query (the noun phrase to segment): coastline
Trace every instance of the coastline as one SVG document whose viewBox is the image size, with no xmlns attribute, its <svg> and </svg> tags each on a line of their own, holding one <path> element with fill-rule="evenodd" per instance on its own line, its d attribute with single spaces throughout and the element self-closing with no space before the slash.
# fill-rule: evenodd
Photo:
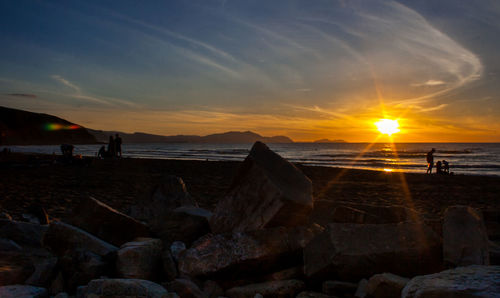
<svg viewBox="0 0 500 298">
<path fill-rule="evenodd" d="M 201 207 L 212 210 L 219 199 L 223 197 L 242 162 L 236 161 L 208 161 L 136 158 L 127 158 L 112 160 L 102 160 L 92 159 L 90 166 L 53 164 L 54 156 L 50 155 L 14 153 L 0 159 L 0 210 L 5 211 L 18 219 L 32 204 L 39 204 L 46 209 L 50 217 L 64 219 L 81 197 L 92 196 L 108 204 L 121 212 L 127 213 L 130 206 L 150 195 L 153 188 L 167 175 L 176 175 L 183 179 L 188 190 Z M 413 207 L 425 218 L 432 219 L 440 218 L 446 207 L 453 205 L 467 205 L 483 210 L 495 208 L 500 205 L 500 176 L 461 175 L 447 176 L 339 168 L 295 164 L 299 169 L 312 180 L 315 202 L 341 202 L 349 204 L 369 204 L 385 206 L 395 205 Z"/>
</svg>

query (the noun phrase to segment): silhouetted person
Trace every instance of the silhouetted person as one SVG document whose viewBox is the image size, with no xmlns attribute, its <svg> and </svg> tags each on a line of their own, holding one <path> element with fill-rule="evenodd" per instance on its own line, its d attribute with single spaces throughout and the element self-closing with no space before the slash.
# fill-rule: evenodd
<svg viewBox="0 0 500 298">
<path fill-rule="evenodd" d="M 116 154 L 115 142 L 112 135 L 111 137 L 110 135 L 109 139 L 108 148 L 108 154 L 112 157 L 114 157 Z"/>
<path fill-rule="evenodd" d="M 106 151 L 105 146 L 101 146 L 101 147 L 98 152 L 98 158 L 105 158 L 107 154 L 106 155 Z"/>
<path fill-rule="evenodd" d="M 445 160 L 442 161 L 443 165 L 443 171 L 445 174 L 449 174 L 450 173 L 449 170 L 449 163 Z"/>
<path fill-rule="evenodd" d="M 433 149 L 427 153 L 427 162 L 428 164 L 427 173 L 430 174 L 432 173 L 432 170 L 434 163 L 433 161 L 434 159 L 433 155 L 435 151 L 435 148 L 431 148 Z"/>
<path fill-rule="evenodd" d="M 436 174 L 443 174 L 442 169 L 442 165 L 441 161 L 438 161 L 436 164 Z"/>
<path fill-rule="evenodd" d="M 74 146 L 70 144 L 62 144 L 60 147 L 63 157 L 64 160 L 69 162 L 72 160 L 73 154 Z"/>
<path fill-rule="evenodd" d="M 118 132 L 115 136 L 115 142 L 116 156 L 122 157 L 122 148 L 121 150 L 122 141 L 121 136 L 120 138 Z"/>
</svg>

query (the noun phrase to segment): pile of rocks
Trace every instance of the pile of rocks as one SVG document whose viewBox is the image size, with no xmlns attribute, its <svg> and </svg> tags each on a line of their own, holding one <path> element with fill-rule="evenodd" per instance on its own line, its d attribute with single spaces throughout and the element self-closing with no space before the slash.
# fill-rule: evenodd
<svg viewBox="0 0 500 298">
<path fill-rule="evenodd" d="M 170 176 L 152 192 L 150 199 L 132 207 L 128 216 L 93 198 L 85 198 L 74 211 L 68 223 L 54 221 L 46 225 L 14 221 L 7 217 L 0 219 L 0 297 L 66 297 L 73 295 L 80 297 L 297 297 L 444 297 L 468 296 L 489 297 L 500 295 L 500 267 L 489 265 L 495 260 L 495 244 L 489 241 L 488 233 L 499 223 L 491 210 L 486 226 L 481 212 L 465 206 L 448 207 L 442 222 L 432 228 L 428 227 L 414 210 L 400 206 L 375 206 L 340 202 L 320 201 L 313 205 L 312 183 L 301 171 L 272 151 L 264 143 L 257 142 L 242 165 L 225 197 L 221 199 L 213 212 L 199 208 L 187 191 L 181 178 Z"/>
</svg>

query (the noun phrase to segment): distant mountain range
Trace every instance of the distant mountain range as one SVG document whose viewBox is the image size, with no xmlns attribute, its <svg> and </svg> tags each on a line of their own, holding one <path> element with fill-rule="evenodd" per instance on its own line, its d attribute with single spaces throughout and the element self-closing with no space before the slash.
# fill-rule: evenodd
<svg viewBox="0 0 500 298">
<path fill-rule="evenodd" d="M 122 139 L 124 143 L 253 143 L 257 141 L 261 141 L 265 143 L 293 143 L 293 140 L 285 136 L 281 136 L 265 137 L 250 131 L 240 132 L 234 131 L 216 134 L 212 134 L 205 136 L 187 135 L 164 136 L 137 132 L 132 134 L 114 131 L 105 131 L 88 129 L 89 132 L 96 137 L 99 142 L 108 142 L 110 136 L 118 133 Z"/>
<path fill-rule="evenodd" d="M 143 133 L 139 132 L 133 133 L 127 133 L 116 131 L 106 131 L 89 129 L 52 115 L 31 112 L 3 107 L 0 107 L 0 145 L 37 145 L 60 144 L 66 143 L 73 144 L 84 144 L 107 143 L 110 135 L 120 134 L 124 143 L 253 143 L 256 141 L 261 141 L 267 143 L 293 143 L 293 140 L 285 136 L 281 136 L 265 137 L 250 131 L 241 132 L 233 131 L 205 136 L 187 135 L 166 136 Z"/>
<path fill-rule="evenodd" d="M 333 140 L 325 139 L 322 139 L 314 141 L 314 143 L 347 143 L 346 141 L 342 140 Z"/>
<path fill-rule="evenodd" d="M 52 115 L 31 112 L 3 107 L 0 107 L 0 145 L 38 145 L 61 144 L 65 143 L 74 144 L 90 144 L 97 143 L 96 138 L 92 135 L 83 127 Z"/>
</svg>

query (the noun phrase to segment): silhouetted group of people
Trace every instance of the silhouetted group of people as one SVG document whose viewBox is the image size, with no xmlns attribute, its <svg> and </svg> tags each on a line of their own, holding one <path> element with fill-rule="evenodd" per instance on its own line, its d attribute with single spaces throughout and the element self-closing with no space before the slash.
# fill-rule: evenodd
<svg viewBox="0 0 500 298">
<path fill-rule="evenodd" d="M 98 153 L 98 157 L 101 158 L 107 158 L 122 157 L 122 140 L 118 133 L 116 134 L 114 139 L 113 136 L 109 136 L 109 141 L 107 149 L 107 151 L 105 146 L 101 147 Z"/>
<path fill-rule="evenodd" d="M 436 174 L 442 174 L 449 175 L 450 173 L 449 162 L 445 161 L 447 160 L 443 160 L 441 161 L 437 161 L 436 164 Z M 435 148 L 431 148 L 433 149 L 427 153 L 427 164 L 428 162 L 427 174 L 431 174 L 432 173 L 432 169 L 434 166 L 434 158 Z"/>
</svg>

